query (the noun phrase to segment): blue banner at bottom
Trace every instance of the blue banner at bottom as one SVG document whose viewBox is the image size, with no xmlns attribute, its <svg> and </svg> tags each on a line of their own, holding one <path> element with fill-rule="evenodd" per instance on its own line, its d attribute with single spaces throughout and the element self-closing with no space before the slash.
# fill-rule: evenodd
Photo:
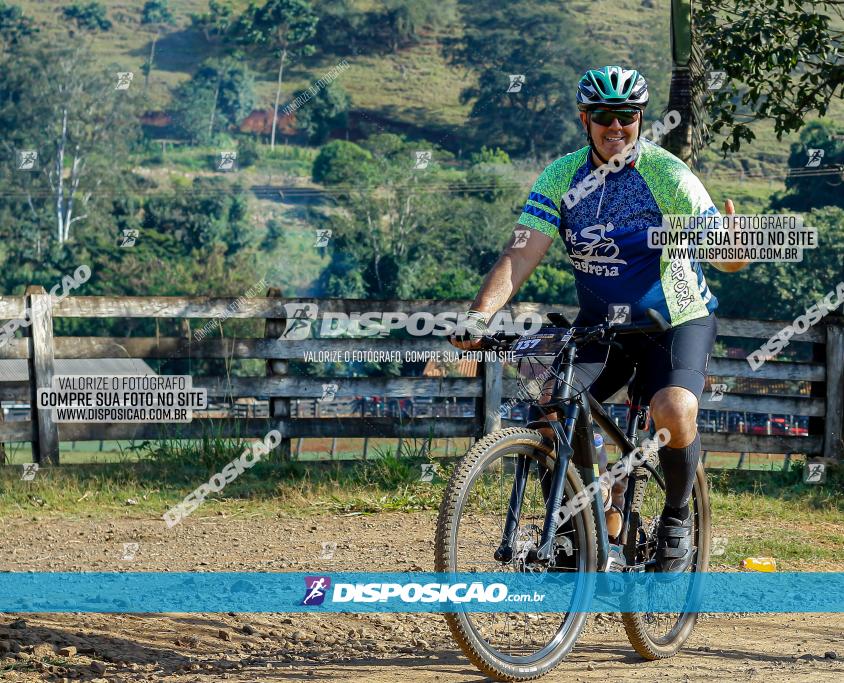
<svg viewBox="0 0 844 683">
<path fill-rule="evenodd" d="M 350 572 L 312 573 L 26 573 L 0 573 L 0 612 L 87 612 L 112 613 L 203 612 L 516 612 L 757 612 L 844 612 L 844 573 L 689 573 L 677 575 L 652 573 L 421 573 Z"/>
</svg>

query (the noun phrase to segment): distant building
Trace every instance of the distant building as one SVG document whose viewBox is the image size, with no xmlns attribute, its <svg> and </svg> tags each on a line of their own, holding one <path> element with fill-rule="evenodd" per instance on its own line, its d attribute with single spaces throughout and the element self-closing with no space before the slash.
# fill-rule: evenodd
<svg viewBox="0 0 844 683">
<path fill-rule="evenodd" d="M 239 132 L 258 135 L 271 136 L 273 113 L 271 108 L 265 109 L 253 110 L 237 127 Z M 174 133 L 175 120 L 171 114 L 165 111 L 148 111 L 140 116 L 140 122 L 146 133 L 154 136 L 165 132 L 169 135 Z M 297 134 L 295 113 L 284 114 L 280 106 L 276 123 L 277 135 L 288 136 L 293 136 Z"/>
<path fill-rule="evenodd" d="M 254 110 L 239 124 L 238 128 L 239 132 L 270 136 L 272 131 L 273 112 L 271 108 L 262 110 Z M 276 123 L 277 135 L 290 136 L 295 135 L 297 132 L 295 125 L 296 118 L 295 113 L 283 114 L 283 110 L 280 107 Z"/>
</svg>

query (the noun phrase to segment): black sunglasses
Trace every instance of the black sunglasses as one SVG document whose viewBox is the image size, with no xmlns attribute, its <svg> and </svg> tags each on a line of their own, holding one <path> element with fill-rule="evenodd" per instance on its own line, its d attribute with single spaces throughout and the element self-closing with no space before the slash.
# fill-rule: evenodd
<svg viewBox="0 0 844 683">
<path fill-rule="evenodd" d="M 602 126 L 611 126 L 616 118 L 623 127 L 631 124 L 638 120 L 640 111 L 636 109 L 619 109 L 615 110 L 593 110 L 591 113 L 591 120 Z"/>
</svg>

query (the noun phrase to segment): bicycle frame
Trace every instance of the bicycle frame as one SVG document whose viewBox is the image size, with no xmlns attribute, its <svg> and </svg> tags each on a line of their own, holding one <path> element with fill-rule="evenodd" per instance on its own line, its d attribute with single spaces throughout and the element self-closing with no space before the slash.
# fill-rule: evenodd
<svg viewBox="0 0 844 683">
<path fill-rule="evenodd" d="M 549 402 L 540 405 L 546 417 L 562 414 L 564 420 L 550 419 L 542 422 L 542 426 L 550 426 L 554 433 L 556 458 L 554 470 L 546 500 L 546 510 L 539 547 L 528 554 L 528 560 L 541 563 L 549 562 L 552 557 L 567 470 L 573 455 L 577 455 L 576 465 L 586 486 L 595 481 L 595 466 L 597 462 L 592 425 L 594 420 L 622 451 L 621 459 L 629 459 L 638 446 L 638 428 L 646 429 L 648 420 L 648 407 L 640 405 L 637 392 L 632 393 L 626 431 L 620 428 L 587 390 L 572 397 L 572 383 L 578 344 L 572 340 L 552 362 L 553 373 L 556 378 Z M 521 454 L 517 456 L 514 481 L 500 546 L 493 555 L 497 561 L 508 562 L 513 558 L 515 537 L 531 461 L 529 456 Z M 604 572 L 609 566 L 610 548 L 603 509 L 603 500 L 600 488 L 596 487 L 591 505 L 596 524 L 598 552 L 598 567 Z M 630 526 L 634 487 L 628 485 L 625 494 L 622 529 L 618 537 L 621 548 L 626 544 Z M 661 478 L 647 461 L 641 464 L 662 483 Z M 579 425 L 580 438 L 575 445 L 576 429 Z"/>
</svg>

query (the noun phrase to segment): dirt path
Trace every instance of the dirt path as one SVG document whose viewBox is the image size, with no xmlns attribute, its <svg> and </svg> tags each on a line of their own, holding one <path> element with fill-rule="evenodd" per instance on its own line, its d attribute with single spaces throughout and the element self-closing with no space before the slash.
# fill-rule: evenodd
<svg viewBox="0 0 844 683">
<path fill-rule="evenodd" d="M 483 679 L 455 647 L 442 619 L 436 615 L 253 615 L 207 614 L 129 615 L 66 614 L 38 615 L 0 616 L 0 681 L 32 681 L 48 680 L 209 682 L 296 681 L 478 681 Z M 201 516 L 201 511 L 170 531 L 158 519 L 18 518 L 1 521 L 0 570 L 96 571 L 271 571 L 432 570 L 432 533 L 434 513 L 399 513 L 365 516 L 275 517 L 251 514 Z M 606 615 L 596 616 L 564 664 L 545 681 L 683 681 L 726 680 L 774 682 L 841 680 L 844 675 L 844 615 L 794 615 L 703 618 L 683 652 L 669 661 L 643 663 L 630 648 L 619 622 Z M 338 543 L 333 560 L 320 560 L 322 542 Z M 134 560 L 124 560 L 124 543 L 138 543 Z M 63 647 L 75 647 L 76 653 L 57 654 Z"/>
</svg>

